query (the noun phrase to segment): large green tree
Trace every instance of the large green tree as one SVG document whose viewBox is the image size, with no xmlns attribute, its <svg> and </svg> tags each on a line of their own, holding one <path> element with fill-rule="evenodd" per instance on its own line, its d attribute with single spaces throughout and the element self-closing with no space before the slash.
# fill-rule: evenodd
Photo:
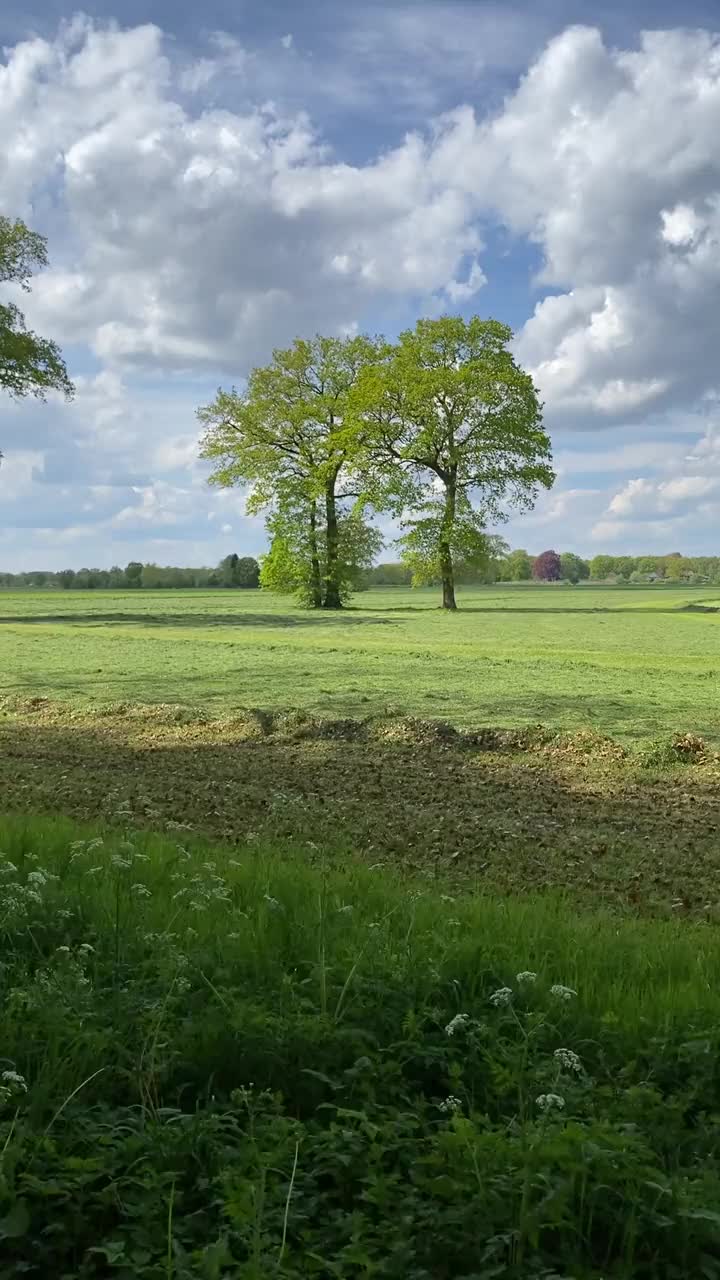
<svg viewBox="0 0 720 1280">
<path fill-rule="evenodd" d="M 420 556 L 442 582 L 442 607 L 456 609 L 454 561 L 483 555 L 487 547 L 487 525 L 506 519 L 509 508 L 531 509 L 540 488 L 549 488 L 554 480 L 549 439 L 543 428 L 541 408 L 531 377 L 518 366 L 509 349 L 512 331 L 498 321 L 446 317 L 420 320 L 414 330 L 404 332 L 379 362 L 361 371 L 351 398 L 354 412 L 362 421 L 367 434 L 366 463 L 368 493 L 379 506 L 395 506 L 405 527 L 404 551 L 412 560 Z"/>
<path fill-rule="evenodd" d="M 308 602 L 314 607 L 341 608 L 343 600 L 342 561 L 340 522 L 358 496 L 354 476 L 363 424 L 348 418 L 348 398 L 363 367 L 379 359 L 384 345 L 378 340 L 360 336 L 342 339 L 317 337 L 312 340 L 298 340 L 288 349 L 274 351 L 270 365 L 252 370 L 245 392 L 219 390 L 215 401 L 197 411 L 205 430 L 200 455 L 216 464 L 210 482 L 223 487 L 241 484 L 249 487 L 248 509 L 269 511 L 271 519 L 288 519 L 302 526 L 302 538 L 295 538 L 295 545 L 304 547 Z"/>
<path fill-rule="evenodd" d="M 16 399 L 32 395 L 44 400 L 50 390 L 58 391 L 69 398 L 74 391 L 57 343 L 39 336 L 27 327 L 23 313 L 14 301 L 0 302 L 0 387 Z M 22 221 L 0 216 L 0 283 L 18 286 L 25 291 L 29 290 L 29 280 L 36 271 L 47 265 L 47 250 L 45 237 L 29 229 Z"/>
</svg>

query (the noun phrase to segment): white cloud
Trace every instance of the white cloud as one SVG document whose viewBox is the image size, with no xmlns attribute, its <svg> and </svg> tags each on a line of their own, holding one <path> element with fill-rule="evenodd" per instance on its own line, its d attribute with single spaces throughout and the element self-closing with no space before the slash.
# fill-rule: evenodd
<svg viewBox="0 0 720 1280">
<path fill-rule="evenodd" d="M 630 50 L 608 48 L 594 28 L 571 27 L 549 43 L 493 117 L 479 118 L 468 104 L 431 118 L 456 82 L 467 92 L 490 64 L 511 67 L 535 42 L 503 8 L 452 5 L 374 7 L 372 21 L 352 22 L 333 37 L 346 58 L 327 92 L 359 102 L 363 77 L 377 113 L 378 85 L 386 85 L 386 104 L 417 107 L 415 130 L 360 163 L 329 147 L 300 102 L 282 93 L 282 77 L 317 105 L 312 83 L 327 64 L 283 37 L 268 57 L 219 32 L 192 58 L 151 24 L 121 30 L 80 17 L 62 25 L 56 39 L 32 38 L 10 49 L 0 70 L 0 208 L 26 215 L 50 233 L 53 268 L 39 277 L 26 305 L 30 321 L 64 343 L 88 346 L 102 370 L 79 378 L 75 406 L 4 408 L 0 442 L 8 457 L 0 475 L 8 528 L 68 529 L 141 538 L 169 529 L 180 543 L 195 527 L 259 531 L 261 525 L 244 520 L 241 495 L 207 494 L 195 451 L 194 407 L 213 395 L 208 383 L 237 377 L 299 331 L 355 332 L 383 310 L 435 312 L 468 304 L 493 277 L 487 222 L 496 220 L 540 251 L 539 301 L 517 338 L 517 352 L 542 387 L 550 428 L 650 422 L 663 463 L 619 445 L 613 469 L 623 478 L 608 494 L 578 485 L 544 497 L 531 521 L 616 532 L 641 520 L 658 528 L 714 513 L 717 437 L 708 432 L 689 460 L 661 444 L 662 431 L 697 430 L 692 411 L 719 386 L 720 304 L 720 39 L 705 32 L 652 32 Z M 412 53 L 413 68 L 393 86 L 401 46 Z M 157 383 L 169 371 L 178 379 L 172 390 Z"/>
<path fill-rule="evenodd" d="M 430 160 L 436 170 L 473 193 L 487 193 L 499 219 L 540 247 L 543 259 L 538 284 L 561 292 L 542 298 L 517 338 L 519 357 L 533 368 L 550 409 L 575 414 L 593 412 L 609 420 L 672 404 L 687 404 L 717 382 L 720 297 L 720 38 L 707 32 L 680 30 L 644 33 L 636 50 L 607 48 L 596 28 L 574 27 L 552 40 L 492 121 L 478 121 L 469 109 L 460 110 Z"/>
<path fill-rule="evenodd" d="M 15 139 L 0 162 L 2 206 L 20 212 L 50 186 L 64 215 L 66 236 L 53 244 L 54 268 L 40 276 L 27 307 L 32 321 L 70 342 L 86 343 L 108 364 L 179 368 L 224 368 L 240 374 L 276 344 L 317 326 L 336 330 L 354 322 L 386 297 L 470 296 L 485 279 L 475 260 L 465 279 L 457 276 L 464 259 L 481 248 L 469 194 L 434 177 L 427 161 L 434 142 L 414 135 L 362 167 L 331 159 L 302 112 L 286 115 L 270 105 L 257 104 L 239 112 L 202 104 L 194 113 L 180 103 L 181 89 L 203 90 L 216 63 L 223 68 L 245 56 L 235 40 L 217 35 L 212 58 L 179 68 L 167 57 L 161 32 L 151 24 L 129 30 L 97 28 L 88 18 L 63 25 L 55 42 L 36 38 L 12 49 L 0 74 L 0 127 L 5 138 Z"/>
<path fill-rule="evenodd" d="M 636 477 L 627 481 L 610 499 L 593 532 L 596 538 L 621 538 L 632 534 L 643 533 L 657 537 L 665 537 L 674 532 L 681 534 L 696 528 L 716 530 L 720 521 L 720 430 L 712 424 L 692 451 L 681 460 L 677 459 L 670 475 L 652 478 Z"/>
</svg>

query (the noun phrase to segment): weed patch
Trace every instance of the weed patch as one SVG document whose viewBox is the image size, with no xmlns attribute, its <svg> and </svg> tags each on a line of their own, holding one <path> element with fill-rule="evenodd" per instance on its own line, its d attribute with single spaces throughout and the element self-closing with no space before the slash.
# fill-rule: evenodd
<svg viewBox="0 0 720 1280">
<path fill-rule="evenodd" d="M 82 831 L 61 822 L 14 820 L 0 826 L 2 968 L 0 1094 L 0 1276 L 144 1277 L 387 1277 L 418 1280 L 480 1276 L 658 1277 L 720 1274 L 720 1163 L 714 1117 L 720 1104 L 720 942 L 708 927 L 577 915 L 550 898 L 511 903 L 451 894 L 356 866 L 343 871 L 314 868 L 258 842 L 241 848 L 211 847 L 188 837 Z"/>
</svg>

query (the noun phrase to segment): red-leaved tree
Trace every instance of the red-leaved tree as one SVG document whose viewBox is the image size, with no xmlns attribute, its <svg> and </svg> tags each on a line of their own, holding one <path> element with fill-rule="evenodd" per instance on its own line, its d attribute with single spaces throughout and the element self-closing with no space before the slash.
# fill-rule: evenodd
<svg viewBox="0 0 720 1280">
<path fill-rule="evenodd" d="M 533 565 L 533 579 L 540 581 L 559 581 L 562 576 L 560 556 L 553 550 L 547 550 L 535 558 Z"/>
</svg>

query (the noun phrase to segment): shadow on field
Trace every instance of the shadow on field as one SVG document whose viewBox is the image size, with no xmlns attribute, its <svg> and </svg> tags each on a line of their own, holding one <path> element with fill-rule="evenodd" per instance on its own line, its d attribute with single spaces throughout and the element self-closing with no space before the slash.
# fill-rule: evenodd
<svg viewBox="0 0 720 1280">
<path fill-rule="evenodd" d="M 302 612 L 296 615 L 271 613 L 267 614 L 241 612 L 235 613 L 145 613 L 111 612 L 103 613 L 91 611 L 41 615 L 12 615 L 0 616 L 0 624 L 28 624 L 113 625 L 123 624 L 180 627 L 184 628 L 233 627 L 290 628 L 314 626 L 327 627 L 338 624 L 345 625 L 398 626 L 388 618 L 370 618 L 344 610 L 339 612 Z"/>
<path fill-rule="evenodd" d="M 0 722 L 0 810 L 62 813 L 87 821 L 104 820 L 173 831 L 190 831 L 240 845 L 253 837 L 291 840 L 310 857 L 327 854 L 401 866 L 506 893 L 540 889 L 566 890 L 581 899 L 649 911 L 720 909 L 720 793 L 717 769 L 710 765 L 639 778 L 625 762 L 571 751 L 552 755 L 537 749 L 504 753 L 459 748 L 442 741 L 302 737 L 250 730 L 248 724 L 168 724 L 117 718 L 61 724 L 39 714 Z"/>
<path fill-rule="evenodd" d="M 471 614 L 548 614 L 552 615 L 575 614 L 583 615 L 602 614 L 637 613 L 643 614 L 651 619 L 659 614 L 716 613 L 720 611 L 714 608 L 689 605 L 679 605 L 658 607 L 626 606 L 599 607 L 595 606 L 543 606 L 535 607 L 528 605 L 464 606 L 460 603 L 456 614 L 446 613 L 447 617 L 458 617 Z M 440 606 L 371 606 L 363 609 L 365 613 L 380 612 L 389 614 L 410 613 L 444 612 Z"/>
</svg>

